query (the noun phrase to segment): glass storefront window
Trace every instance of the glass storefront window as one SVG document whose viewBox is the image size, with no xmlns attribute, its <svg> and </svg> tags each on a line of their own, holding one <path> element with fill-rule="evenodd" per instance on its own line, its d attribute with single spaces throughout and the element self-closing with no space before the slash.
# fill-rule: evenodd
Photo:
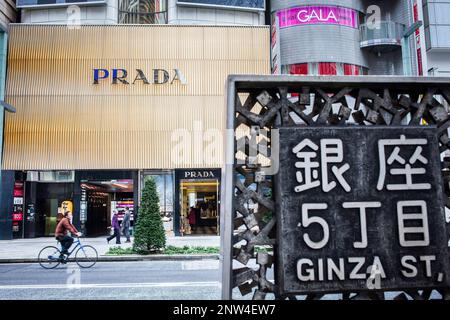
<svg viewBox="0 0 450 320">
<path fill-rule="evenodd" d="M 74 182 L 75 178 L 75 172 L 73 171 L 28 171 L 27 174 L 27 181 L 51 182 Z"/>
<path fill-rule="evenodd" d="M 344 75 L 360 75 L 360 68 L 357 66 L 349 64 L 345 64 L 343 65 L 344 69 Z"/>
<path fill-rule="evenodd" d="M 319 75 L 337 75 L 337 70 L 336 63 L 332 63 L 322 62 L 320 63 L 319 64 Z"/>
<path fill-rule="evenodd" d="M 167 24 L 167 0 L 119 0 L 119 24 Z"/>
<path fill-rule="evenodd" d="M 184 235 L 192 235 L 196 234 L 209 235 L 219 235 L 219 217 L 220 213 L 219 198 L 219 193 L 220 183 L 218 179 L 182 179 L 180 182 L 180 202 L 181 206 L 180 210 L 181 218 L 181 233 Z"/>
<path fill-rule="evenodd" d="M 304 64 L 298 64 L 290 65 L 289 72 L 289 74 L 298 75 L 308 75 L 308 64 L 306 63 L 302 63 Z"/>
<path fill-rule="evenodd" d="M 318 63 L 305 63 L 286 65 L 282 66 L 282 71 L 284 74 L 299 75 L 339 75 L 337 76 L 346 75 L 367 75 L 369 71 L 365 68 L 357 65 L 340 63 L 328 62 L 320 62 Z"/>
<path fill-rule="evenodd" d="M 172 172 L 145 172 L 141 174 L 140 198 L 142 194 L 142 190 L 144 186 L 146 181 L 151 178 L 155 180 L 157 192 L 159 197 L 160 212 L 164 225 L 166 231 L 169 232 L 173 230 L 173 224 L 174 202 L 174 178 Z"/>
</svg>

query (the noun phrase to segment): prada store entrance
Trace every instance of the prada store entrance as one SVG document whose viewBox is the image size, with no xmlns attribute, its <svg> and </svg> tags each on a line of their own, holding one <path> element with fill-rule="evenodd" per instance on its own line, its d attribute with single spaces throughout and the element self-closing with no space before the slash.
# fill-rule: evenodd
<svg viewBox="0 0 450 320">
<path fill-rule="evenodd" d="M 220 235 L 219 227 L 220 205 L 219 201 L 220 197 L 219 191 L 220 189 L 220 171 L 216 169 L 214 170 L 192 170 L 179 172 L 176 174 L 177 180 L 179 200 L 179 231 L 181 236 L 210 235 Z"/>
<path fill-rule="evenodd" d="M 129 208 L 131 215 L 131 221 L 133 221 L 133 210 L 134 206 L 133 195 L 133 179 L 122 179 L 120 180 L 109 180 L 83 181 L 81 184 L 82 193 L 85 193 L 86 204 L 84 204 L 87 211 L 87 219 L 85 223 L 85 231 L 87 236 L 103 236 L 108 234 L 108 229 L 111 225 L 111 221 L 114 211 L 118 212 L 119 221 L 122 221 L 125 210 L 125 208 Z"/>
</svg>

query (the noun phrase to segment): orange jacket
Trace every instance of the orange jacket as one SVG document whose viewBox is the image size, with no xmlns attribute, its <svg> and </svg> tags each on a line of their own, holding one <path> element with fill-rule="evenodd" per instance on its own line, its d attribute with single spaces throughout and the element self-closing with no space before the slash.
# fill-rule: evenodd
<svg viewBox="0 0 450 320">
<path fill-rule="evenodd" d="M 58 224 L 55 231 L 55 235 L 56 237 L 61 236 L 65 236 L 69 230 L 72 234 L 74 234 L 78 233 L 77 229 L 71 224 L 69 218 L 63 218 Z"/>
</svg>

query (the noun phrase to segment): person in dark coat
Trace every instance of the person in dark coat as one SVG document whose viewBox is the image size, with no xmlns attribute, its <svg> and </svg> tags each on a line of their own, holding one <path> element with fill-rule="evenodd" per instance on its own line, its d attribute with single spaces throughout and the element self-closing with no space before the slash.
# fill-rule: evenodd
<svg viewBox="0 0 450 320">
<path fill-rule="evenodd" d="M 114 238 L 116 238 L 116 244 L 121 244 L 120 237 L 120 227 L 117 210 L 114 210 L 114 212 L 112 220 L 112 227 L 114 231 L 114 234 L 108 237 L 107 240 L 108 244 L 110 243 L 108 242 Z"/>
<path fill-rule="evenodd" d="M 201 211 L 200 204 L 198 203 L 196 203 L 195 208 L 195 213 L 196 225 L 197 227 L 202 225 L 201 220 Z"/>
<path fill-rule="evenodd" d="M 126 238 L 126 243 L 132 242 L 130 240 L 130 228 L 131 214 L 128 207 L 125 208 L 125 213 L 122 222 L 121 227 L 123 231 L 123 234 Z"/>
</svg>

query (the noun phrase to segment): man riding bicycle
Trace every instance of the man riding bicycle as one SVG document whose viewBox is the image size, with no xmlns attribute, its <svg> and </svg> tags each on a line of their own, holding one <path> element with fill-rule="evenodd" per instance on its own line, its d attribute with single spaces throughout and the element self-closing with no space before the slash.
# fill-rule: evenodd
<svg viewBox="0 0 450 320">
<path fill-rule="evenodd" d="M 61 251 L 60 260 L 63 261 L 64 259 L 64 254 L 68 255 L 68 250 L 72 245 L 74 241 L 72 237 L 68 235 L 68 232 L 79 237 L 82 235 L 71 223 L 72 217 L 72 212 L 66 211 L 62 220 L 58 224 L 55 231 L 55 236 L 57 240 L 61 243 L 62 250 Z"/>
</svg>

